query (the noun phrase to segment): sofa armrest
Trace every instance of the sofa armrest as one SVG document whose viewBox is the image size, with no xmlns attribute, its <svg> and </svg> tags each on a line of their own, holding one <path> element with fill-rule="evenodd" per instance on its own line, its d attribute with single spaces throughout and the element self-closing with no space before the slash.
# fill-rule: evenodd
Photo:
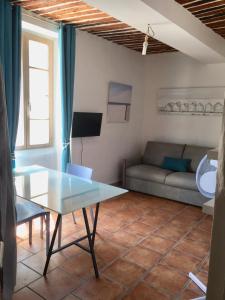
<svg viewBox="0 0 225 300">
<path fill-rule="evenodd" d="M 122 168 L 122 187 L 125 188 L 126 186 L 126 169 L 129 167 L 140 164 L 142 163 L 142 159 L 140 156 L 139 158 L 125 159 L 123 159 Z"/>
</svg>

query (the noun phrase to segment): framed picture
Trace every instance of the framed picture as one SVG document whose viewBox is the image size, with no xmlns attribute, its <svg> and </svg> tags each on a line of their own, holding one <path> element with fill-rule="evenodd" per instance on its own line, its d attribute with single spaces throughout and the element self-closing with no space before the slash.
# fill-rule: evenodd
<svg viewBox="0 0 225 300">
<path fill-rule="evenodd" d="M 128 122 L 130 117 L 130 112 L 132 93 L 132 87 L 133 86 L 115 82 L 109 82 L 108 97 L 108 110 L 107 114 L 108 118 L 108 122 L 113 123 L 121 123 Z"/>
</svg>

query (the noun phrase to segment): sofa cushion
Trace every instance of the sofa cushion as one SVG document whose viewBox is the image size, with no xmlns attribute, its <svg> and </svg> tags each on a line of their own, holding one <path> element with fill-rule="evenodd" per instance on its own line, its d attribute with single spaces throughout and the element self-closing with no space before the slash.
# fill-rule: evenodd
<svg viewBox="0 0 225 300">
<path fill-rule="evenodd" d="M 181 172 L 177 172 L 170 174 L 166 177 L 165 182 L 167 185 L 185 189 L 193 190 L 198 191 L 198 189 L 196 183 L 195 173 Z"/>
<path fill-rule="evenodd" d="M 183 157 L 183 158 L 187 159 L 191 159 L 190 170 L 188 171 L 192 172 L 196 172 L 198 166 L 201 160 L 207 153 L 207 152 L 210 148 L 205 147 L 197 146 L 186 145 L 184 150 Z"/>
<path fill-rule="evenodd" d="M 181 159 L 169 157 L 165 157 L 163 162 L 162 167 L 164 169 L 171 170 L 177 172 L 187 172 L 189 170 L 189 166 L 191 162 L 191 160 L 189 159 Z"/>
<path fill-rule="evenodd" d="M 160 183 L 164 183 L 165 181 L 166 176 L 171 173 L 171 171 L 154 166 L 150 165 L 140 164 L 142 165 L 138 165 L 127 168 L 126 172 L 126 176 L 134 178 L 143 180 L 156 182 Z"/>
<path fill-rule="evenodd" d="M 164 157 L 169 156 L 169 157 L 178 158 L 182 158 L 183 151 L 185 145 L 179 144 L 156 142 L 149 141 L 146 146 L 145 152 L 143 158 L 143 162 L 144 164 L 148 164 L 160 167 L 163 163 Z"/>
</svg>

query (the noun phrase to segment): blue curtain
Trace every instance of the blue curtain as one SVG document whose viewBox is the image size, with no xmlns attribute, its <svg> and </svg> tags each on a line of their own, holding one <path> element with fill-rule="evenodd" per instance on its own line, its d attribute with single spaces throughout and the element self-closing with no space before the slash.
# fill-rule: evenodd
<svg viewBox="0 0 225 300">
<path fill-rule="evenodd" d="M 60 30 L 60 36 L 59 40 L 60 46 L 60 86 L 61 90 L 62 112 L 62 147 L 63 145 L 62 154 L 62 171 L 66 171 L 66 166 L 69 161 L 70 163 L 70 140 L 72 123 L 73 111 L 74 82 L 75 62 L 75 53 L 76 31 L 73 25 L 61 25 Z"/>
<path fill-rule="evenodd" d="M 13 168 L 15 165 L 15 146 L 17 133 L 19 113 L 20 99 L 20 89 L 21 67 L 21 11 L 20 7 L 16 6 L 10 4 L 9 0 L 1 0 L 0 3 L 0 62 L 2 66 L 3 71 L 3 75 L 5 83 L 5 88 L 7 111 L 8 120 L 9 140 L 11 155 L 12 162 Z"/>
</svg>

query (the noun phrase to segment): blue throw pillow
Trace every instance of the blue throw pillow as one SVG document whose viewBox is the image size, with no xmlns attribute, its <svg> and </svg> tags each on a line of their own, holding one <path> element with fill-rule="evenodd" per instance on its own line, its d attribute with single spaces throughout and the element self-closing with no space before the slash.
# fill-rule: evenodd
<svg viewBox="0 0 225 300">
<path fill-rule="evenodd" d="M 191 160 L 192 159 L 181 159 L 169 157 L 164 157 L 164 162 L 163 160 L 162 168 L 165 169 L 174 171 L 179 172 L 188 172 L 190 166 Z"/>
</svg>

